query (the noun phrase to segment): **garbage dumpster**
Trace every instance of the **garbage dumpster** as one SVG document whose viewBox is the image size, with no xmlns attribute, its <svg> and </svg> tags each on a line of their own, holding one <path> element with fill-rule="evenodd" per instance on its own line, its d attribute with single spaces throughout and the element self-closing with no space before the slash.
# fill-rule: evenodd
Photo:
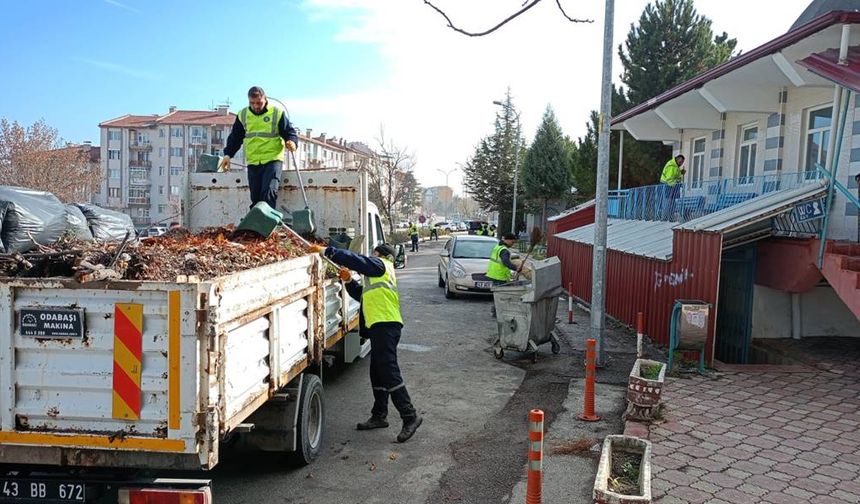
<svg viewBox="0 0 860 504">
<path fill-rule="evenodd" d="M 531 281 L 517 281 L 499 285 L 493 288 L 494 301 L 499 335 L 494 345 L 494 354 L 496 358 L 502 358 L 505 350 L 513 350 L 521 352 L 532 352 L 534 361 L 539 345 L 551 342 L 553 353 L 560 353 L 560 346 L 554 331 L 559 297 L 563 290 L 561 286 L 561 267 L 558 258 L 553 257 L 545 260 L 534 262 Z"/>
</svg>

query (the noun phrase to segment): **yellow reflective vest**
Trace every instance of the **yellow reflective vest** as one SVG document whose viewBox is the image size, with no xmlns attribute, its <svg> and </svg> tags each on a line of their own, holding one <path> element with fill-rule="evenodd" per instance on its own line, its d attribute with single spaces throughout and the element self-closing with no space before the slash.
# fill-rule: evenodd
<svg viewBox="0 0 860 504">
<path fill-rule="evenodd" d="M 285 148 L 283 140 L 280 136 L 278 128 L 279 121 L 284 116 L 284 111 L 269 102 L 265 113 L 256 115 L 246 107 L 241 110 L 238 117 L 245 130 L 245 136 L 243 142 L 243 146 L 247 165 L 261 165 L 275 160 L 284 161 Z"/>
<path fill-rule="evenodd" d="M 399 295 L 397 289 L 397 283 L 393 263 L 385 258 L 380 258 L 385 266 L 386 272 L 381 277 L 364 277 L 361 304 L 366 328 L 370 328 L 375 324 L 381 322 L 396 322 L 403 323 L 399 303 Z"/>
<path fill-rule="evenodd" d="M 503 244 L 499 243 L 492 250 L 489 260 L 486 276 L 496 281 L 507 282 L 511 281 L 512 277 L 512 272 L 502 261 L 500 257 L 501 252 L 507 248 Z"/>
</svg>

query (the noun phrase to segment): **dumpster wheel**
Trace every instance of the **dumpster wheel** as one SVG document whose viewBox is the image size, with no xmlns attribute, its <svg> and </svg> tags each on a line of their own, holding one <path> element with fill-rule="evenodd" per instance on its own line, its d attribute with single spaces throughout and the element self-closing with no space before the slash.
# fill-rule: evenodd
<svg viewBox="0 0 860 504">
<path fill-rule="evenodd" d="M 560 353 L 561 349 L 559 341 L 556 335 L 552 333 L 551 340 L 551 350 L 553 354 L 557 355 Z"/>
<path fill-rule="evenodd" d="M 501 345 L 500 341 L 497 340 L 494 344 L 493 350 L 494 352 L 494 357 L 497 359 L 502 359 L 504 355 L 504 351 Z"/>
</svg>

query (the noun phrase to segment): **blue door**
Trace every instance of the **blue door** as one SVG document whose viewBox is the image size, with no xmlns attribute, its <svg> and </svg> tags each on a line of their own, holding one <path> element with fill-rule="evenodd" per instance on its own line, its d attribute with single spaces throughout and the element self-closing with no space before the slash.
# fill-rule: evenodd
<svg viewBox="0 0 860 504">
<path fill-rule="evenodd" d="M 715 358 L 725 363 L 747 364 L 749 360 L 751 344 L 753 297 L 756 261 L 756 246 L 747 246 L 722 252 L 715 349 Z"/>
</svg>

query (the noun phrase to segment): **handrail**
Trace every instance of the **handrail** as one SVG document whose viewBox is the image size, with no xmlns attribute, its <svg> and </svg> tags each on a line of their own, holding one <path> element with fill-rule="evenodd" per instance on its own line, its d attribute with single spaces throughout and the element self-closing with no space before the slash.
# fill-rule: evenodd
<svg viewBox="0 0 860 504">
<path fill-rule="evenodd" d="M 834 198 L 834 189 L 838 189 L 853 203 L 860 209 L 860 201 L 848 192 L 848 191 L 835 177 L 839 163 L 839 159 L 841 155 L 841 146 L 843 142 L 845 124 L 847 117 L 847 112 L 851 102 L 852 92 L 850 89 L 846 89 L 847 92 L 844 98 L 844 106 L 842 102 L 837 105 L 841 108 L 840 115 L 839 126 L 835 144 L 836 144 L 833 155 L 833 163 L 835 166 L 832 173 L 825 168 L 816 163 L 821 173 L 825 174 L 829 181 L 829 184 L 825 206 L 824 220 L 821 232 L 818 259 L 818 267 L 823 268 L 824 255 L 826 244 L 826 238 L 829 225 L 829 220 L 831 208 Z"/>
</svg>

